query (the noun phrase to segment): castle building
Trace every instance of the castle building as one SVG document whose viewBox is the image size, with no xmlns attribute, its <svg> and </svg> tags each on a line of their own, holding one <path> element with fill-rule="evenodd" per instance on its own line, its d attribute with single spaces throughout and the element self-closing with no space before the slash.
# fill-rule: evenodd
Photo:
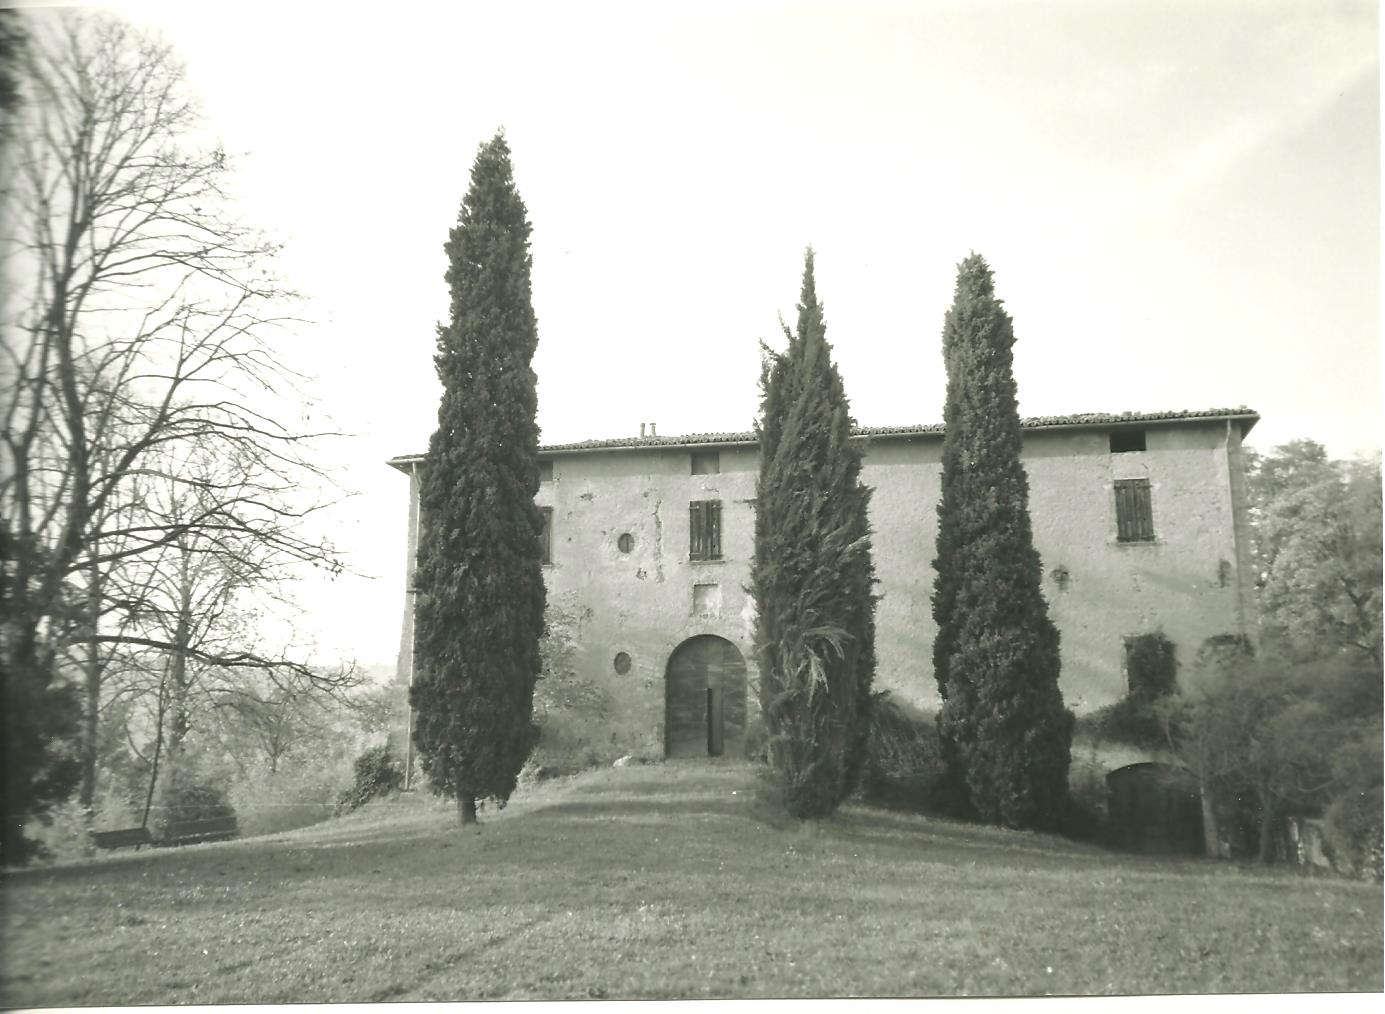
<svg viewBox="0 0 1385 1014">
<path fill-rule="evenodd" d="M 596 755 L 697 756 L 739 753 L 749 717 L 756 713 L 753 602 L 747 592 L 753 548 L 758 449 L 753 432 L 658 436 L 651 428 L 639 437 L 542 446 L 538 501 L 545 515 L 544 570 L 550 602 L 572 616 L 576 675 L 604 692 L 609 712 L 591 745 Z M 1066 704 L 1079 714 L 1115 702 L 1128 692 L 1126 654 L 1139 637 L 1160 634 L 1173 643 L 1184 680 L 1195 652 L 1209 637 L 1253 638 L 1255 627 L 1242 442 L 1259 415 L 1244 408 L 1195 412 L 1099 414 L 1023 420 L 1023 462 L 1029 478 L 1031 519 L 1051 615 L 1061 632 L 1061 688 Z M 936 629 L 930 612 L 941 474 L 942 425 L 857 428 L 864 450 L 862 481 L 872 488 L 873 555 L 878 582 L 876 687 L 922 707 L 937 706 L 931 648 Z M 419 480 L 424 458 L 414 454 L 388 462 L 411 478 L 407 587 L 411 587 L 417 547 Z M 406 593 L 399 679 L 412 678 L 412 591 Z"/>
</svg>

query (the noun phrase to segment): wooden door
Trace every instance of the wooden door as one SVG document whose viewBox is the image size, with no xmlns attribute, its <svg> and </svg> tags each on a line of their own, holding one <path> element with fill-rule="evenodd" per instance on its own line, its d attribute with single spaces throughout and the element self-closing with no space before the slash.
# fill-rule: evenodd
<svg viewBox="0 0 1385 1014">
<path fill-rule="evenodd" d="M 671 757 L 684 757 L 732 754 L 743 745 L 746 703 L 746 673 L 744 661 L 734 645 L 717 636 L 703 635 L 687 640 L 675 650 L 666 669 L 666 754 Z"/>
</svg>

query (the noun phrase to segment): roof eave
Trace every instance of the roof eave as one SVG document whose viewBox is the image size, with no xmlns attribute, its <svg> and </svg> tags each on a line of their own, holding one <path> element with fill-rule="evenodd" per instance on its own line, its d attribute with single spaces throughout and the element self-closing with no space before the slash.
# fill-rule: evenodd
<svg viewBox="0 0 1385 1014">
<path fill-rule="evenodd" d="M 1101 418 L 1101 413 L 1092 413 L 1097 418 L 1043 419 L 1020 420 L 1024 432 L 1047 432 L 1085 430 L 1102 430 L 1219 423 L 1238 423 L 1243 439 L 1260 419 L 1259 414 L 1248 409 L 1174 415 L 1138 414 Z M 759 441 L 753 433 L 730 433 L 618 439 L 610 441 L 592 441 L 542 446 L 538 449 L 541 456 L 560 454 L 581 454 L 729 448 L 755 448 Z M 942 423 L 911 427 L 857 427 L 852 438 L 862 440 L 940 438 L 944 431 Z M 386 463 L 407 475 L 425 459 L 423 454 L 397 456 Z"/>
</svg>

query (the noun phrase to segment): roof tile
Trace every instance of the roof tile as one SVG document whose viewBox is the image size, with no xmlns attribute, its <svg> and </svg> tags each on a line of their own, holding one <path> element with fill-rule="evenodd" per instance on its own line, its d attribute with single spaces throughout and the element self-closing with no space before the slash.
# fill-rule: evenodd
<svg viewBox="0 0 1385 1014">
<path fill-rule="evenodd" d="M 1021 419 L 1021 428 L 1027 430 L 1066 428 L 1083 428 L 1138 423 L 1158 423 L 1220 418 L 1245 420 L 1250 428 L 1259 418 L 1258 414 L 1245 406 L 1235 408 L 1157 412 L 1083 413 L 1069 415 L 1028 417 Z M 639 448 L 681 447 L 692 445 L 754 445 L 758 439 L 753 431 L 699 433 L 664 436 L 643 436 L 588 440 L 540 446 L 542 452 L 575 452 Z M 944 428 L 942 422 L 901 426 L 854 427 L 853 435 L 865 438 L 941 434 Z M 422 459 L 422 455 L 406 455 L 390 460 L 389 464 L 399 467 Z"/>
</svg>

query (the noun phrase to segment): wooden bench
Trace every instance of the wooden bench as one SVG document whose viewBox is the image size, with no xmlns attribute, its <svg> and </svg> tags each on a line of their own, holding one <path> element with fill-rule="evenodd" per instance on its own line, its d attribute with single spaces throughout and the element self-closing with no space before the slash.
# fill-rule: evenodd
<svg viewBox="0 0 1385 1014">
<path fill-rule="evenodd" d="M 140 846 L 154 844 L 148 827 L 141 827 L 90 832 L 90 837 L 94 846 L 100 849 L 113 849 L 132 846 L 137 850 Z"/>
<path fill-rule="evenodd" d="M 163 838 L 156 844 L 166 847 L 232 839 L 240 836 L 237 821 L 234 815 L 171 823 L 168 827 Z"/>
</svg>

